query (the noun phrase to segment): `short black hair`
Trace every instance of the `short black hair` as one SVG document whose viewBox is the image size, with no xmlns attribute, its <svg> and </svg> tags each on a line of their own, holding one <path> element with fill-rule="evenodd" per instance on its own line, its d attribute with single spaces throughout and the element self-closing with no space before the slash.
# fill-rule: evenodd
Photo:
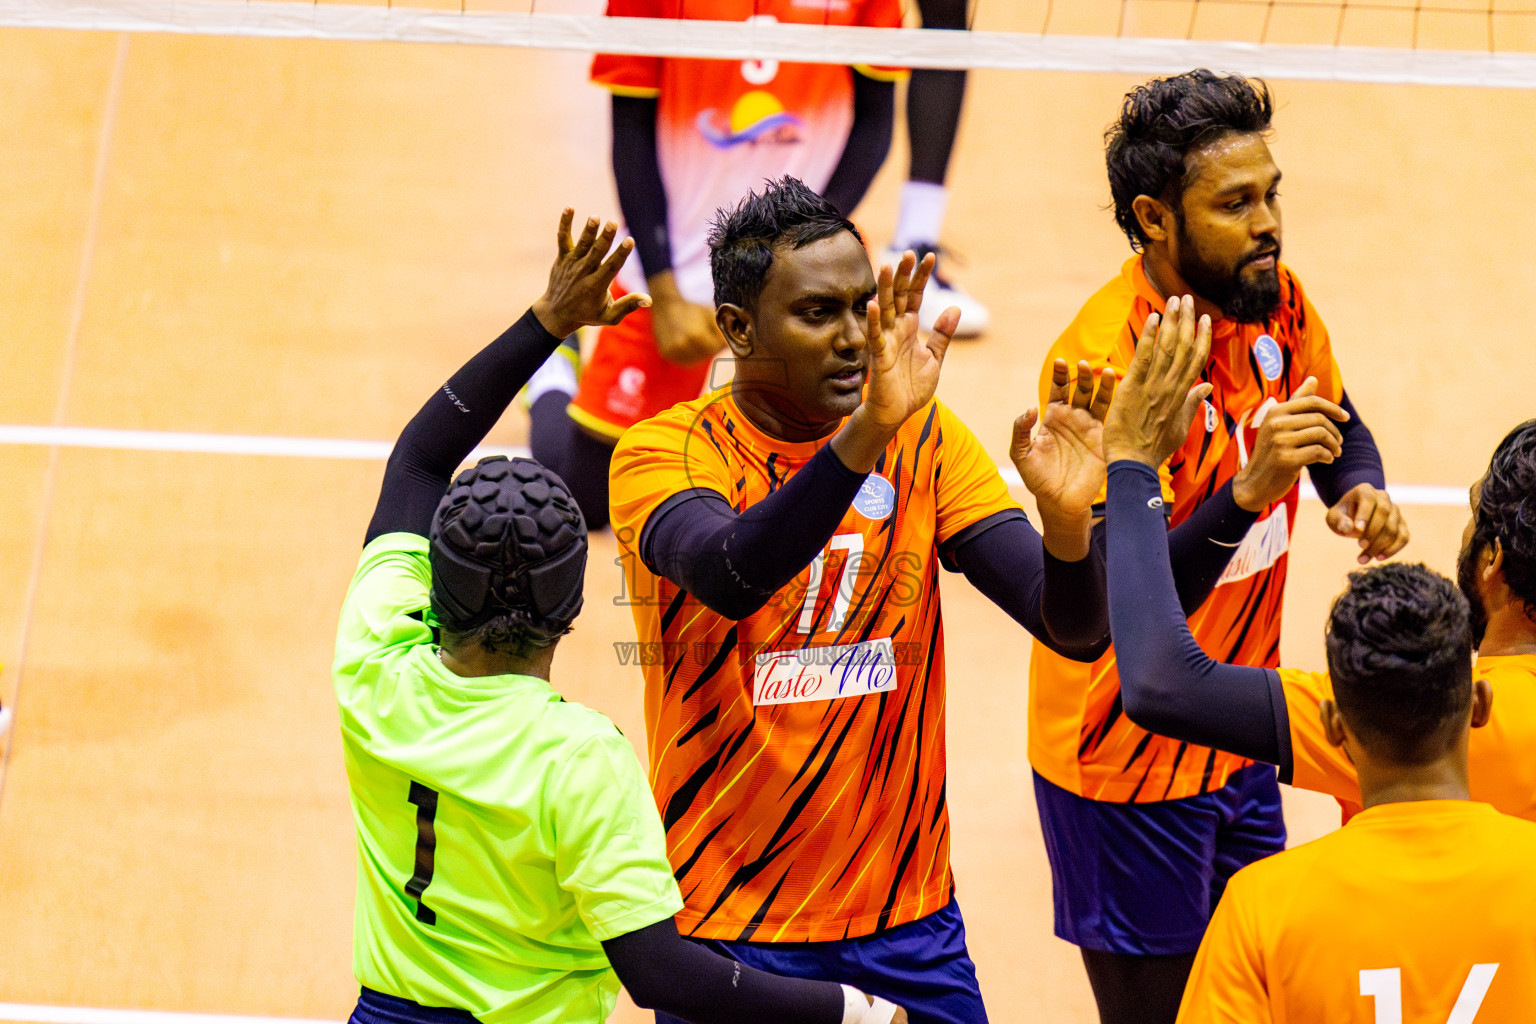
<svg viewBox="0 0 1536 1024">
<path fill-rule="evenodd" d="M 732 209 L 718 209 L 708 236 L 715 305 L 730 304 L 754 310 L 777 249 L 798 249 L 846 230 L 863 244 L 858 230 L 829 201 L 791 175 L 779 179 L 766 181 L 761 192 L 752 191 Z"/>
<path fill-rule="evenodd" d="M 1443 755 L 1463 723 L 1471 703 L 1473 633 L 1469 604 L 1454 582 L 1420 564 L 1390 563 L 1351 573 L 1347 590 L 1333 603 L 1327 628 L 1326 651 L 1335 699 L 1350 728 L 1373 753 L 1403 765 L 1423 764 Z"/>
<path fill-rule="evenodd" d="M 1119 118 L 1105 131 L 1106 159 L 1116 222 L 1129 239 L 1134 250 L 1139 251 L 1150 241 L 1142 230 L 1132 205 L 1137 196 L 1148 195 L 1170 203 L 1178 216 L 1182 213 L 1181 200 L 1185 188 L 1189 154 L 1230 133 L 1264 133 L 1270 130 L 1274 104 L 1265 82 L 1236 75 L 1221 75 L 1203 68 L 1142 84 L 1126 95 Z"/>
<path fill-rule="evenodd" d="M 1477 504 L 1473 511 L 1473 532 L 1471 547 L 1474 553 L 1498 541 L 1504 553 L 1502 569 L 1505 581 L 1515 596 L 1530 610 L 1536 610 L 1536 418 L 1514 428 L 1497 446 L 1480 486 Z"/>
</svg>

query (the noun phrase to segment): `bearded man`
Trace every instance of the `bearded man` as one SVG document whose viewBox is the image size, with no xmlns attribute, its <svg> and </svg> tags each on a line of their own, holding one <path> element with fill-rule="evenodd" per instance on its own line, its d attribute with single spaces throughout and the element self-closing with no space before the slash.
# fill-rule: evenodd
<svg viewBox="0 0 1536 1024">
<path fill-rule="evenodd" d="M 1281 264 L 1280 170 L 1266 145 L 1274 104 L 1263 82 L 1198 70 L 1145 84 L 1129 93 L 1105 140 L 1115 217 L 1136 252 L 1116 277 L 1089 300 L 1046 357 L 1046 384 L 1058 359 L 1126 372 L 1152 314 L 1209 332 L 1209 354 L 1197 380 L 1212 387 L 1183 444 L 1159 469 L 1161 496 L 1176 587 L 1193 636 L 1218 661 L 1273 668 L 1278 664 L 1281 604 L 1301 469 L 1307 468 L 1335 533 L 1356 540 L 1361 564 L 1395 554 L 1408 540 L 1401 514 L 1386 495 L 1379 451 L 1344 390 L 1326 330 L 1291 270 Z M 1285 830 L 1274 769 L 1234 755 L 1149 732 L 1126 717 L 1113 648 L 1092 665 L 1072 662 L 1037 644 L 1031 659 L 1029 753 L 1054 885 L 1056 934 L 1080 947 L 1104 1024 L 1173 1022 L 1195 950 L 1228 878 L 1245 865 L 1284 848 Z"/>
</svg>

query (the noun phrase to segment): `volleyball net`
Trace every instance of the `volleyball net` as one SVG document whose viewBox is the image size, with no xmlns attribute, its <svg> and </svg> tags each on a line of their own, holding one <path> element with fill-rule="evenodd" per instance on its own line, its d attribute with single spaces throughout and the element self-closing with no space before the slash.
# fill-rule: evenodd
<svg viewBox="0 0 1536 1024">
<path fill-rule="evenodd" d="M 1536 87 L 1536 0 L 1437 0 L 1431 3 L 1379 0 L 972 0 L 970 32 L 785 24 L 757 18 L 742 22 L 602 17 L 600 0 L 418 0 L 407 6 L 391 2 L 308 2 L 304 0 L 0 0 L 0 27 L 495 46 L 701 58 L 793 60 L 843 64 L 1153 74 L 1175 73 L 1197 66 L 1283 79 L 1512 88 Z M 909 0 L 909 25 L 918 25 L 914 3 Z"/>
</svg>

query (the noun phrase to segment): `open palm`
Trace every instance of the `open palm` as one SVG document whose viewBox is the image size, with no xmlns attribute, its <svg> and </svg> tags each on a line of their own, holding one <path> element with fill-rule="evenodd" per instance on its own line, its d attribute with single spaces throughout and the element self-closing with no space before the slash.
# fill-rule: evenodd
<svg viewBox="0 0 1536 1024">
<path fill-rule="evenodd" d="M 882 266 L 877 283 L 877 296 L 866 308 L 865 336 L 869 351 L 869 378 L 863 404 L 866 415 L 882 428 L 894 430 L 931 400 L 936 390 L 945 352 L 958 322 L 959 310 L 952 308 L 941 314 L 931 335 L 922 339 L 917 319 L 924 288 L 934 265 L 932 255 L 919 264 L 909 251 L 894 270 Z"/>
<path fill-rule="evenodd" d="M 551 334 L 563 338 L 583 326 L 594 325 L 613 326 L 633 311 L 651 304 L 651 298 L 643 293 L 630 293 L 616 300 L 610 294 L 610 287 L 635 244 L 631 237 L 612 247 L 619 225 L 611 221 L 602 224 L 595 218 L 588 218 L 581 234 L 573 240 L 571 233 L 575 210 L 566 207 L 562 213 L 557 230 L 557 257 L 551 268 L 546 292 L 532 305 L 535 315 Z"/>
<path fill-rule="evenodd" d="M 1065 360 L 1056 360 L 1049 402 L 1042 418 L 1033 408 L 1015 421 L 1010 457 L 1043 514 L 1078 517 L 1089 513 L 1105 482 L 1106 466 L 1103 449 L 1103 419 L 1113 399 L 1116 378 L 1113 370 L 1105 369 L 1095 395 L 1092 372 L 1087 363 L 1079 363 L 1076 388 L 1069 393 L 1070 380 Z"/>
</svg>

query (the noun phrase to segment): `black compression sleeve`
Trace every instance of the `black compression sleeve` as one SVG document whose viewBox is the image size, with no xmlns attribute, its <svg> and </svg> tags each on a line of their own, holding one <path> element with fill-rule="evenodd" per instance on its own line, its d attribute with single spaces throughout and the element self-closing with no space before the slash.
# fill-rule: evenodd
<svg viewBox="0 0 1536 1024">
<path fill-rule="evenodd" d="M 962 572 L 968 581 L 1048 647 L 1074 660 L 1093 661 L 1103 654 L 1109 643 L 1102 553 L 1092 548 L 1088 557 L 1076 562 L 1061 562 L 1044 549 L 1043 540 L 1020 510 L 994 514 L 963 531 L 944 546 L 945 564 Z"/>
<path fill-rule="evenodd" d="M 1167 543 L 1180 604 L 1186 615 L 1199 608 L 1216 584 L 1238 546 L 1259 515 L 1236 506 L 1230 480 L 1194 509 L 1184 521 L 1169 531 Z"/>
<path fill-rule="evenodd" d="M 686 590 L 715 612 L 737 621 L 762 608 L 769 598 L 810 564 L 834 533 L 867 475 L 847 469 L 828 443 L 775 492 L 738 514 L 719 492 L 702 489 L 675 494 L 653 512 L 642 529 L 639 552 L 649 568 Z"/>
<path fill-rule="evenodd" d="M 1119 460 L 1109 466 L 1106 513 L 1109 616 L 1116 645 L 1123 711 L 1135 724 L 1155 733 L 1289 768 L 1289 722 L 1278 674 L 1269 669 L 1222 664 L 1208 657 L 1191 635 L 1173 583 L 1157 472 L 1135 461 Z"/>
<path fill-rule="evenodd" d="M 1340 405 L 1351 418 L 1339 426 L 1342 437 L 1342 453 L 1332 464 L 1314 464 L 1309 467 L 1309 476 L 1323 504 L 1331 507 L 1353 488 L 1362 483 L 1369 483 L 1378 489 L 1385 489 L 1384 467 L 1373 435 L 1354 408 L 1347 392 L 1342 392 Z"/>
<path fill-rule="evenodd" d="M 628 229 L 635 240 L 635 250 L 647 278 L 672 268 L 668 220 L 668 205 L 657 153 L 657 99 L 614 95 L 612 99 L 612 163 L 620 206 Z"/>
<path fill-rule="evenodd" d="M 1259 514 L 1238 507 L 1232 495 L 1232 482 L 1228 481 L 1177 526 L 1168 531 L 1168 544 L 1175 585 L 1182 608 L 1187 615 L 1198 609 L 1214 588 L 1239 544 Z M 1102 519 L 1094 528 L 1094 544 L 1102 548 L 1105 543 L 1106 524 Z"/>
<path fill-rule="evenodd" d="M 407 532 L 427 536 L 438 505 L 451 482 L 454 471 L 495 424 L 520 389 L 561 341 L 546 331 L 531 310 L 504 333 L 475 356 L 438 389 L 401 433 L 387 462 L 380 496 L 366 534 L 365 543 L 387 532 Z"/>
<path fill-rule="evenodd" d="M 840 1024 L 843 1014 L 843 992 L 838 983 L 784 977 L 763 972 L 723 957 L 681 937 L 672 918 L 601 943 L 624 988 L 639 1007 L 663 1012 L 697 1024 Z"/>
<path fill-rule="evenodd" d="M 853 79 L 854 113 L 847 143 L 824 191 L 824 197 L 846 217 L 850 216 L 864 196 L 888 153 L 893 135 L 895 83 L 879 81 L 850 69 Z"/>
</svg>

